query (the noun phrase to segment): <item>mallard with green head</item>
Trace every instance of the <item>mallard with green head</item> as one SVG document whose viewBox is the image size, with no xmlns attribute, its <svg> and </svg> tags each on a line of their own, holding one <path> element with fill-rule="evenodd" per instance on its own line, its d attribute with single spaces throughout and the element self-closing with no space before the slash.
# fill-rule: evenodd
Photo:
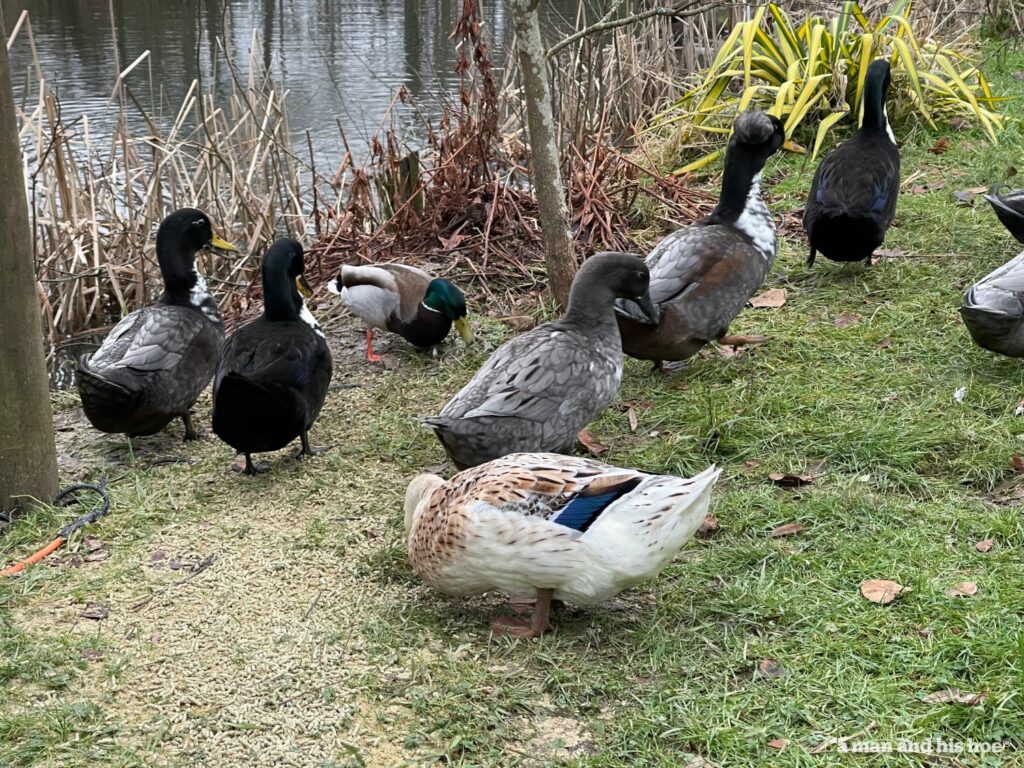
<svg viewBox="0 0 1024 768">
<path fill-rule="evenodd" d="M 813 265 L 817 251 L 832 261 L 851 262 L 869 260 L 875 249 L 881 245 L 894 216 L 900 184 L 900 156 L 894 135 L 888 121 L 885 102 L 891 79 L 889 62 L 880 58 L 871 63 L 865 76 L 863 99 L 863 120 L 856 134 L 838 146 L 823 159 L 815 173 L 805 207 L 803 223 L 811 245 L 807 265 Z"/>
<path fill-rule="evenodd" d="M 461 338 L 467 342 L 473 340 L 473 333 L 468 321 L 465 297 L 459 289 L 446 279 L 433 277 L 422 269 L 401 264 L 387 263 L 371 266 L 343 266 L 340 275 L 328 284 L 328 290 L 340 296 L 343 303 L 366 324 L 367 359 L 377 363 L 381 358 L 373 352 L 373 329 L 385 330 L 398 334 L 416 347 L 429 348 L 443 341 L 454 324 Z"/>
<path fill-rule="evenodd" d="M 322 409 L 332 376 L 332 358 L 322 330 L 305 305 L 303 297 L 313 295 L 304 276 L 304 253 L 300 242 L 282 237 L 270 247 L 261 266 L 264 300 L 264 314 L 233 333 L 227 343 L 213 384 L 213 431 L 226 443 L 245 455 L 245 473 L 252 474 L 268 471 L 269 463 L 254 464 L 250 454 L 278 450 L 298 437 L 301 441 L 300 457 L 312 455 L 323 450 L 310 447 L 308 432 Z"/>
<path fill-rule="evenodd" d="M 237 252 L 236 247 L 215 235 L 209 217 L 200 210 L 185 207 L 164 218 L 157 231 L 156 253 L 165 289 L 157 304 L 134 311 L 122 319 L 109 333 L 97 351 L 81 356 L 77 369 L 77 381 L 85 415 L 94 427 L 104 432 L 138 436 L 154 434 L 178 417 L 184 421 L 186 441 L 198 438 L 189 412 L 216 370 L 225 335 L 217 304 L 196 266 L 196 253 L 205 247 Z"/>
</svg>

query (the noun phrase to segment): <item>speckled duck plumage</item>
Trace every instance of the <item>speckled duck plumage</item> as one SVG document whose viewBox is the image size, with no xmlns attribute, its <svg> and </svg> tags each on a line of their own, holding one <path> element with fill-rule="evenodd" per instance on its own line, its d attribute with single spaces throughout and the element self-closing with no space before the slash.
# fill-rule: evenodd
<svg viewBox="0 0 1024 768">
<path fill-rule="evenodd" d="M 720 473 L 714 466 L 689 479 L 613 467 L 590 459 L 543 453 L 513 454 L 460 473 L 446 481 L 435 475 L 421 475 L 410 483 L 404 504 L 408 552 L 414 573 L 430 585 L 449 594 L 472 595 L 495 589 L 519 598 L 535 598 L 540 590 L 551 590 L 553 598 L 580 605 L 594 605 L 656 575 L 694 534 L 707 513 L 712 489 Z"/>
</svg>

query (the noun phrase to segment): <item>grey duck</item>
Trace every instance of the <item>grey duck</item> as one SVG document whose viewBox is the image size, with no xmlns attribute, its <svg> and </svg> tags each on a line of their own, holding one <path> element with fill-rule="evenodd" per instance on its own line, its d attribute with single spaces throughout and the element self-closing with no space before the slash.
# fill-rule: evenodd
<svg viewBox="0 0 1024 768">
<path fill-rule="evenodd" d="M 159 226 L 156 241 L 156 253 L 165 288 L 157 304 L 134 311 L 122 319 L 106 337 L 99 349 L 79 358 L 76 377 L 85 415 L 93 426 L 103 432 L 140 436 L 155 434 L 179 416 L 184 421 L 186 441 L 198 438 L 189 411 L 215 372 L 224 339 L 224 330 L 217 306 L 195 264 L 196 253 L 203 248 L 237 251 L 234 246 L 215 235 L 208 216 L 200 210 L 185 207 L 167 216 Z"/>
<path fill-rule="evenodd" d="M 649 273 L 643 262 L 632 254 L 600 253 L 587 260 L 576 275 L 571 288 L 568 309 L 559 320 L 540 325 L 504 344 L 492 354 L 470 382 L 445 405 L 438 416 L 423 420 L 435 433 L 458 468 L 473 466 L 516 452 L 566 452 L 573 447 L 579 431 L 605 408 L 618 391 L 622 376 L 623 354 L 613 308 L 616 298 L 630 298 L 653 317 L 655 313 L 648 291 Z"/>
</svg>

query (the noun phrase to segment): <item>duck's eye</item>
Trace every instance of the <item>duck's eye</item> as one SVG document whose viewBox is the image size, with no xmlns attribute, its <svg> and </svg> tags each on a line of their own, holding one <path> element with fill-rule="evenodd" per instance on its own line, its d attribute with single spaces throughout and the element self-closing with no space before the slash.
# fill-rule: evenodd
<svg viewBox="0 0 1024 768">
<path fill-rule="evenodd" d="M 192 222 L 193 226 L 202 226 L 206 224 L 206 220 L 203 218 L 199 218 Z"/>
</svg>

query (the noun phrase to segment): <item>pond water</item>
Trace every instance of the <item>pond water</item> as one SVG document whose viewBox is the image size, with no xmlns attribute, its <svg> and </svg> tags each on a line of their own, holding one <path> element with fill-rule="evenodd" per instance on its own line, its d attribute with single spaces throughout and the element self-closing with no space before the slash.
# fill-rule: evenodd
<svg viewBox="0 0 1024 768">
<path fill-rule="evenodd" d="M 341 155 L 338 121 L 357 155 L 384 117 L 397 88 L 404 84 L 424 109 L 435 112 L 440 99 L 454 95 L 458 80 L 454 70 L 456 51 L 448 35 L 463 6 L 461 0 L 109 0 L 1 0 L 5 25 L 9 35 L 23 10 L 28 7 L 42 73 L 60 96 L 64 117 L 73 119 L 87 112 L 93 133 L 109 131 L 117 112 L 110 100 L 118 72 L 114 52 L 114 40 L 122 69 L 148 50 L 151 57 L 128 76 L 129 85 L 146 108 L 170 121 L 195 77 L 229 94 L 230 78 L 219 39 L 233 51 L 233 60 L 245 63 L 255 36 L 258 53 L 280 86 L 289 90 L 288 113 L 294 137 L 310 131 L 320 160 L 335 166 Z M 499 66 L 512 30 L 505 0 L 483 0 L 494 63 Z M 10 52 L 16 96 L 36 80 L 31 46 L 23 28 Z M 549 30 L 571 28 L 579 0 L 545 0 L 544 26 Z"/>
</svg>

